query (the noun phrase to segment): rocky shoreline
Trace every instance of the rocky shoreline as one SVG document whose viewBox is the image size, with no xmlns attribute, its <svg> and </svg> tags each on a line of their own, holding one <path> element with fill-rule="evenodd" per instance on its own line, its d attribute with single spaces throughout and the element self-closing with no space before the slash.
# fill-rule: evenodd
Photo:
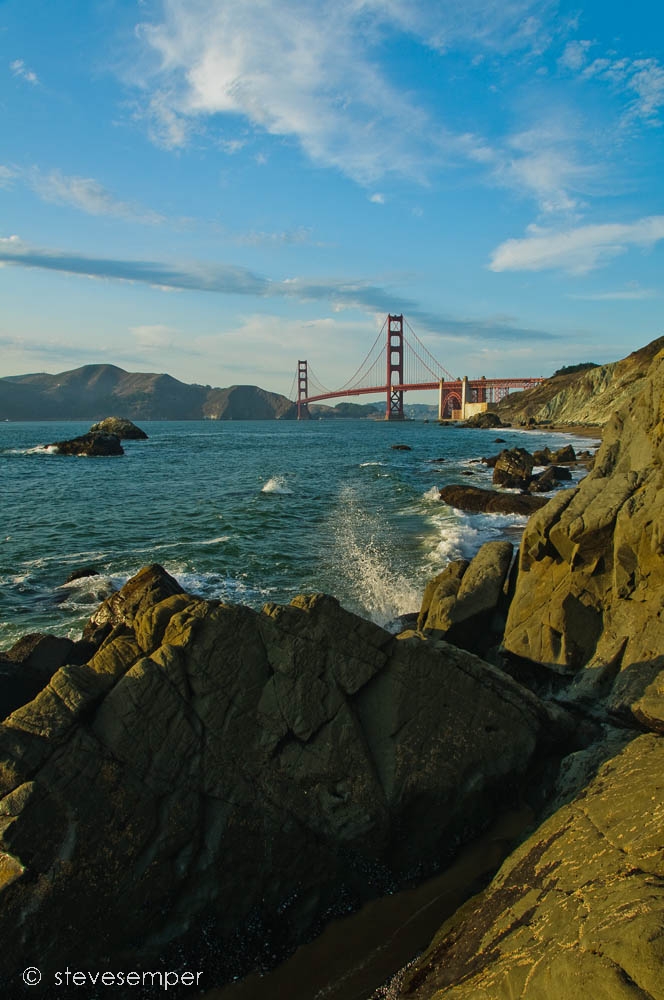
<svg viewBox="0 0 664 1000">
<path fill-rule="evenodd" d="M 25 689 L 0 728 L 0 925 L 4 939 L 0 975 L 17 994 L 25 966 L 40 966 L 46 991 L 58 969 L 201 969 L 206 989 L 258 969 L 267 970 L 321 931 L 330 919 L 442 872 L 510 808 L 529 809 L 528 834 L 484 889 L 470 876 L 430 946 L 375 997 L 567 1000 L 583 995 L 664 999 L 664 505 L 664 352 L 658 353 L 635 395 L 609 421 L 591 472 L 576 488 L 561 490 L 528 521 L 516 562 L 508 543 L 487 543 L 471 562 L 451 563 L 430 583 L 415 627 L 396 637 L 346 611 L 329 595 L 302 595 L 288 606 L 266 605 L 261 613 L 188 595 L 160 566 L 147 567 L 99 607 L 79 642 L 40 662 L 41 639 L 24 647 Z"/>
</svg>

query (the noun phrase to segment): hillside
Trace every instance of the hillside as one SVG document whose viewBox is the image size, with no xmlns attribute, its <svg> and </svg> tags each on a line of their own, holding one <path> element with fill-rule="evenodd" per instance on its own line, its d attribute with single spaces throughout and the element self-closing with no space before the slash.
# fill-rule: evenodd
<svg viewBox="0 0 664 1000">
<path fill-rule="evenodd" d="M 525 423 L 530 421 L 561 424 L 595 424 L 603 427 L 615 410 L 640 389 L 653 358 L 664 346 L 664 337 L 660 337 L 620 361 L 575 372 L 563 372 L 526 391 L 512 394 L 497 405 L 496 411 L 504 422 L 514 424 Z"/>
<path fill-rule="evenodd" d="M 165 419 L 171 420 L 204 419 L 232 420 L 255 419 L 289 419 L 295 416 L 295 405 L 284 396 L 253 386 L 235 386 L 224 388 L 186 384 L 166 374 L 132 373 L 112 365 L 89 365 L 54 375 L 42 373 L 0 378 L 0 420 L 76 419 L 97 420 L 115 412 L 133 420 Z"/>
</svg>

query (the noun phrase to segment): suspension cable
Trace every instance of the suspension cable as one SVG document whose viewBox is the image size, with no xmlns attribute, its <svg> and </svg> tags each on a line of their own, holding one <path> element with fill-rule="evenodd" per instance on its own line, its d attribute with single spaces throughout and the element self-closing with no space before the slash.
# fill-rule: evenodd
<svg viewBox="0 0 664 1000">
<path fill-rule="evenodd" d="M 404 321 L 409 331 L 429 360 L 435 367 L 433 370 L 417 353 L 411 344 L 411 349 L 416 355 L 422 364 L 433 374 L 435 374 L 435 370 L 442 371 L 449 380 L 456 381 L 455 377 L 439 362 L 433 356 L 419 339 L 414 331 L 408 322 L 405 319 Z M 435 377 L 439 378 L 439 374 Z"/>
<path fill-rule="evenodd" d="M 368 368 L 364 370 L 375 348 L 383 334 L 387 323 L 387 318 L 383 325 L 369 351 L 361 364 L 353 375 L 340 387 L 339 392 L 345 389 L 356 386 L 368 373 L 376 364 L 379 359 L 375 359 Z"/>
</svg>

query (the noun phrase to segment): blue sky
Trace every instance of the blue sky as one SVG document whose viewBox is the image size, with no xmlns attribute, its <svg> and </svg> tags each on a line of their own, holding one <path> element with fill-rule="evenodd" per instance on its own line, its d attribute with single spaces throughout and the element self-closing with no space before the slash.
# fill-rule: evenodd
<svg viewBox="0 0 664 1000">
<path fill-rule="evenodd" d="M 547 375 L 563 364 L 617 359 L 664 333 L 664 14 L 659 4 L 570 3 L 541 0 L 438 2 L 418 0 L 39 0 L 0 0 L 0 376 L 107 362 L 138 371 L 165 371 L 184 380 L 215 385 L 250 383 L 287 394 L 299 359 L 305 358 L 328 387 L 343 384 L 364 358 L 388 312 L 403 313 L 418 336 L 450 372 L 477 377 Z"/>
</svg>

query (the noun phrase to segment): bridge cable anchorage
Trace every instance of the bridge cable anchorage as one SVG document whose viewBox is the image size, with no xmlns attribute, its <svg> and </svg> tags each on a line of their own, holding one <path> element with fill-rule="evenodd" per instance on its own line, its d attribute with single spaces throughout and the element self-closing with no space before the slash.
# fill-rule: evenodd
<svg viewBox="0 0 664 1000">
<path fill-rule="evenodd" d="M 408 345 L 425 367 L 429 371 L 440 381 L 440 372 L 443 372 L 446 378 L 451 381 L 456 381 L 455 377 L 439 362 L 433 356 L 419 339 L 406 319 L 405 323 L 409 331 L 434 367 L 432 368 L 425 362 L 419 356 L 411 344 Z"/>
</svg>

